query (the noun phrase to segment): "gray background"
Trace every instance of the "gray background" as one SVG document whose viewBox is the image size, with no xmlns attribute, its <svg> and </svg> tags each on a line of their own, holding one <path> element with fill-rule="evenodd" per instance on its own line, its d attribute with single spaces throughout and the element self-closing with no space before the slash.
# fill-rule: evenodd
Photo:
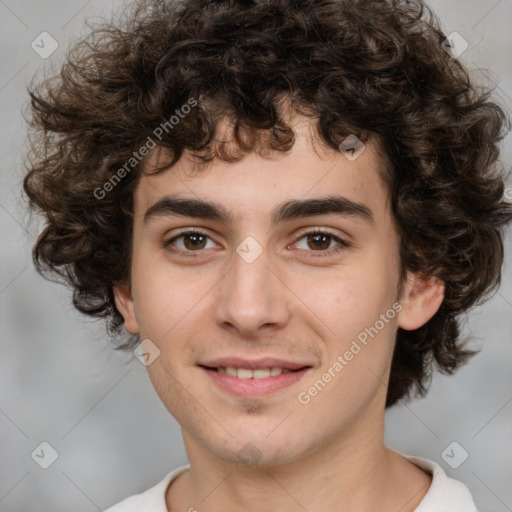
<svg viewBox="0 0 512 512">
<path fill-rule="evenodd" d="M 102 324 L 86 320 L 70 307 L 70 292 L 39 277 L 32 268 L 30 252 L 38 222 L 29 225 L 24 203 L 19 196 L 26 131 L 20 111 L 27 98 L 26 87 L 36 72 L 59 63 L 70 40 L 84 33 L 83 19 L 108 14 L 122 3 L 78 0 L 24 1 L 0 0 L 0 107 L 1 111 L 0 264 L 0 511 L 20 511 L 85 512 L 101 510 L 158 482 L 168 471 L 187 462 L 179 426 L 167 412 L 153 390 L 143 365 L 135 358 L 112 352 Z M 451 378 L 436 374 L 428 397 L 387 412 L 386 440 L 393 449 L 437 461 L 450 475 L 464 482 L 470 489 L 481 512 L 512 512 L 512 316 L 511 237 L 507 237 L 507 258 L 501 289 L 488 303 L 468 315 L 465 331 L 483 351 Z M 512 107 L 512 0 L 436 0 L 429 3 L 442 19 L 445 33 L 459 32 L 470 45 L 460 59 L 475 71 L 477 78 L 498 85 L 496 93 L 509 112 Z M 60 46 L 46 61 L 31 49 L 31 42 L 43 31 L 48 31 Z M 54 464 L 44 470 L 30 456 L 43 440 L 51 444 L 59 455 Z M 452 441 L 459 443 L 452 455 L 457 459 L 465 449 L 470 456 L 458 469 L 451 469 L 440 455 Z M 504 143 L 503 162 L 508 170 L 512 166 L 511 136 Z"/>
</svg>

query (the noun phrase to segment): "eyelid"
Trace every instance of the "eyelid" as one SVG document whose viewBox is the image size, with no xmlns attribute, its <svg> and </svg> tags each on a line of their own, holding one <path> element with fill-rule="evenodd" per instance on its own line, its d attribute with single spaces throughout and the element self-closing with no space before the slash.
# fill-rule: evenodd
<svg viewBox="0 0 512 512">
<path fill-rule="evenodd" d="M 333 232 L 328 228 L 309 227 L 298 233 L 294 235 L 295 241 L 290 245 L 295 245 L 303 238 L 307 235 L 323 234 L 327 235 L 337 242 L 338 242 L 338 245 L 334 247 L 327 250 L 323 250 L 315 251 L 311 250 L 309 251 L 305 251 L 306 253 L 317 254 L 312 257 L 327 257 L 335 255 L 339 253 L 339 252 L 352 246 L 346 239 Z"/>
<path fill-rule="evenodd" d="M 299 231 L 293 235 L 296 240 L 308 234 L 326 234 L 345 242 L 343 235 L 339 234 L 339 232 L 335 232 L 329 228 L 313 227 L 306 227 Z"/>
<path fill-rule="evenodd" d="M 200 228 L 194 227 L 190 228 L 184 228 L 170 237 L 164 237 L 163 243 L 163 247 L 171 252 L 171 253 L 184 255 L 186 256 L 191 255 L 195 253 L 199 254 L 205 251 L 204 250 L 192 251 L 186 251 L 179 249 L 169 249 L 170 243 L 186 235 L 190 235 L 197 234 L 202 235 L 206 237 L 216 243 L 209 233 L 204 230 Z"/>
<path fill-rule="evenodd" d="M 291 244 L 287 245 L 287 248 L 294 245 L 307 235 L 324 234 L 329 236 L 337 242 L 338 242 L 338 246 L 327 250 L 312 251 L 304 251 L 307 253 L 317 253 L 317 256 L 312 257 L 332 256 L 341 250 L 351 247 L 351 244 L 344 238 L 333 232 L 329 228 L 311 227 L 307 227 L 294 234 L 294 240 Z M 175 254 L 180 254 L 186 257 L 202 257 L 192 255 L 204 253 L 206 249 L 202 249 L 197 251 L 185 251 L 180 249 L 176 250 L 168 248 L 172 242 L 181 237 L 187 235 L 199 234 L 204 236 L 215 242 L 208 232 L 200 228 L 194 227 L 189 228 L 184 228 L 180 231 L 169 238 L 166 237 L 163 242 L 163 246 L 171 252 Z"/>
</svg>

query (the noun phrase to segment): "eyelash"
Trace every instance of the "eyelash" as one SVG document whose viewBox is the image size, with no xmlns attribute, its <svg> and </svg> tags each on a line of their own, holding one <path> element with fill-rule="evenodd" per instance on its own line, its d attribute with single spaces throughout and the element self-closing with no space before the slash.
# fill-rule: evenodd
<svg viewBox="0 0 512 512">
<path fill-rule="evenodd" d="M 340 244 L 338 246 L 332 249 L 315 251 L 305 251 L 308 252 L 318 252 L 318 254 L 312 257 L 325 257 L 337 254 L 350 246 L 349 243 L 325 229 L 314 228 L 309 231 L 300 234 L 295 243 L 309 235 L 324 234 Z M 171 253 L 180 255 L 180 257 L 188 257 L 197 258 L 198 256 L 193 253 L 199 253 L 204 251 L 204 249 L 196 251 L 170 249 L 171 244 L 178 239 L 188 235 L 194 235 L 196 234 L 204 236 L 211 239 L 211 237 L 206 233 L 196 228 L 194 229 L 184 230 L 171 238 L 163 242 L 164 248 L 167 248 Z"/>
</svg>

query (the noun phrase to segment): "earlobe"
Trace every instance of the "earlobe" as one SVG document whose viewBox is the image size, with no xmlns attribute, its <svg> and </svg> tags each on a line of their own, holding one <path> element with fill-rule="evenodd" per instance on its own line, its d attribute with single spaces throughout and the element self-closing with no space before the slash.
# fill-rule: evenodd
<svg viewBox="0 0 512 512">
<path fill-rule="evenodd" d="M 119 283 L 114 285 L 113 291 L 115 299 L 115 303 L 118 310 L 123 317 L 125 327 L 130 333 L 135 334 L 139 333 L 139 330 L 134 311 L 134 306 L 131 291 L 129 285 Z"/>
<path fill-rule="evenodd" d="M 406 330 L 415 330 L 422 326 L 435 315 L 441 305 L 444 298 L 444 282 L 438 278 L 419 273 L 409 273 L 400 300 L 403 309 L 399 312 L 397 326 Z"/>
</svg>

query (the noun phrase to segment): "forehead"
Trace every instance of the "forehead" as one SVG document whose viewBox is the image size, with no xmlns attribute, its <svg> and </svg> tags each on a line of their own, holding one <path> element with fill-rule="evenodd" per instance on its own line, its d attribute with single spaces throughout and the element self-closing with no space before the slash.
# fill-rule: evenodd
<svg viewBox="0 0 512 512">
<path fill-rule="evenodd" d="M 229 213 L 230 219 L 235 220 L 250 212 L 253 216 L 275 214 L 275 206 L 287 200 L 309 199 L 337 195 L 367 206 L 376 216 L 384 214 L 389 205 L 388 188 L 384 181 L 386 163 L 375 140 L 370 138 L 356 158 L 348 158 L 345 153 L 333 149 L 320 142 L 315 134 L 312 121 L 303 119 L 294 124 L 295 142 L 287 153 L 274 152 L 262 156 L 257 153 L 249 153 L 238 161 L 229 163 L 218 160 L 205 164 L 186 151 L 175 165 L 155 174 L 151 172 L 161 164 L 166 153 L 156 151 L 150 155 L 134 195 L 135 216 L 142 216 L 157 202 L 166 196 L 204 199 L 225 205 L 224 211 Z M 231 144 L 231 139 L 216 135 Z"/>
</svg>

